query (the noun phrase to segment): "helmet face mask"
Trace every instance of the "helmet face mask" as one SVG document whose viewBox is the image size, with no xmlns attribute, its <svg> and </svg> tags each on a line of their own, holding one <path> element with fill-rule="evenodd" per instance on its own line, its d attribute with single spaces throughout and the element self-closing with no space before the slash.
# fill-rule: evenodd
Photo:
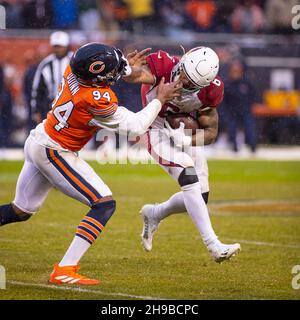
<svg viewBox="0 0 300 320">
<path fill-rule="evenodd" d="M 187 83 L 183 84 L 183 88 L 186 92 L 190 92 L 191 93 L 199 91 L 203 88 L 207 86 L 209 86 L 209 84 L 205 85 L 198 85 L 191 80 L 188 75 L 185 71 L 183 67 L 182 70 L 182 72 L 186 80 L 186 82 Z"/>
<path fill-rule="evenodd" d="M 115 69 L 103 76 L 98 75 L 95 79 L 92 80 L 94 86 L 107 86 L 115 84 L 122 76 L 122 74 L 120 73 Z"/>
<path fill-rule="evenodd" d="M 199 91 L 203 88 L 207 86 L 209 86 L 209 84 L 207 85 L 200 86 L 191 81 L 188 76 L 185 72 L 183 67 L 181 63 L 178 63 L 175 67 L 173 71 L 172 81 L 176 81 L 180 79 L 183 85 L 182 84 L 181 92 L 184 94 L 189 94 L 194 93 Z"/>
<path fill-rule="evenodd" d="M 97 76 L 97 80 L 101 83 L 107 83 L 108 85 L 112 85 L 116 83 L 125 73 L 126 62 L 123 58 L 123 54 L 121 50 L 119 49 L 115 49 L 115 51 L 117 54 L 119 58 L 119 63 L 116 67 L 116 68 L 111 71 L 104 76 Z"/>
<path fill-rule="evenodd" d="M 85 86 L 100 87 L 109 86 L 117 82 L 125 73 L 126 61 L 121 50 L 97 43 L 90 43 L 83 46 L 76 51 L 71 60 L 71 68 L 79 83 Z"/>
</svg>

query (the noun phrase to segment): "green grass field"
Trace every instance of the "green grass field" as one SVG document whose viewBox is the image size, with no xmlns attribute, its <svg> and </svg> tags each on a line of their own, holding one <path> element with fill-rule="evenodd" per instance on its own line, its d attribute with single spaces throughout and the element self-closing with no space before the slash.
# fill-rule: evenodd
<svg viewBox="0 0 300 320">
<path fill-rule="evenodd" d="M 209 206 L 213 225 L 220 239 L 225 242 L 238 241 L 242 244 L 242 252 L 231 261 L 220 265 L 215 263 L 206 250 L 196 229 L 187 215 L 175 215 L 165 220 L 161 225 L 155 237 L 153 251 L 149 253 L 144 252 L 140 243 L 140 236 L 142 224 L 138 211 L 145 202 L 161 202 L 178 190 L 177 184 L 156 165 L 100 165 L 95 162 L 91 164 L 112 190 L 117 201 L 117 211 L 109 222 L 106 229 L 81 262 L 82 274 L 101 279 L 101 285 L 90 287 L 61 287 L 48 284 L 48 278 L 54 263 L 60 260 L 73 237 L 78 224 L 88 208 L 55 190 L 51 192 L 40 212 L 27 222 L 0 227 L 0 264 L 6 268 L 7 286 L 6 290 L 0 290 L 0 299 L 141 299 L 146 298 L 191 299 L 300 299 L 300 291 L 292 288 L 292 266 L 300 264 L 300 162 L 244 161 L 209 161 L 211 190 Z M 0 166 L 0 203 L 7 203 L 13 199 L 15 185 L 22 163 L 1 161 Z"/>
</svg>

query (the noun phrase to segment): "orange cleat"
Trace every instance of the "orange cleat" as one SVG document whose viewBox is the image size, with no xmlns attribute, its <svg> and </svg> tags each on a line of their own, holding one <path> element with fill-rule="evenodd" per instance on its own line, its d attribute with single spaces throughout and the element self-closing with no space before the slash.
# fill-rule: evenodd
<svg viewBox="0 0 300 320">
<path fill-rule="evenodd" d="M 99 281 L 94 279 L 90 279 L 86 277 L 82 276 L 77 273 L 79 271 L 80 267 L 79 265 L 71 266 L 65 266 L 61 267 L 57 264 L 55 264 L 54 267 L 53 272 L 51 273 L 49 282 L 55 284 L 66 284 L 87 285 L 92 285 L 99 284 Z"/>
</svg>

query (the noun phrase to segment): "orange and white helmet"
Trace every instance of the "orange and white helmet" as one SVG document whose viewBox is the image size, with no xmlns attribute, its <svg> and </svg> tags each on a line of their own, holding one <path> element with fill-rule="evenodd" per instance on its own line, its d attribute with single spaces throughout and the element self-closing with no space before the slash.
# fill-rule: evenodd
<svg viewBox="0 0 300 320">
<path fill-rule="evenodd" d="M 196 47 L 185 53 L 182 57 L 179 62 L 175 67 L 173 71 L 173 80 L 176 81 L 179 77 L 181 71 L 183 71 L 185 75 L 192 85 L 189 89 L 185 89 L 186 91 L 193 92 L 198 91 L 203 88 L 210 85 L 210 83 L 214 80 L 218 73 L 219 67 L 219 59 L 215 51 L 208 47 Z"/>
</svg>

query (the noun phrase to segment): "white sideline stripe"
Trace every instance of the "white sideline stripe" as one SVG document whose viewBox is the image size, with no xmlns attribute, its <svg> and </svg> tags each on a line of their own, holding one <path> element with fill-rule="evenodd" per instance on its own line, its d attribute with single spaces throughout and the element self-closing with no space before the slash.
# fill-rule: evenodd
<svg viewBox="0 0 300 320">
<path fill-rule="evenodd" d="M 298 199 L 291 198 L 293 199 L 252 199 L 246 200 L 248 199 L 234 200 L 211 200 L 208 205 L 209 207 L 220 208 L 230 205 L 230 206 L 257 205 L 262 204 L 260 205 L 277 204 L 296 204 L 300 203 Z M 41 225 L 50 227 L 61 228 L 70 228 L 74 229 L 74 225 L 69 224 L 55 223 L 54 222 L 48 223 L 40 222 L 36 221 L 35 224 L 37 225 Z M 6 239 L 0 238 L 0 242 L 3 241 L 13 241 L 11 242 L 18 241 L 15 239 Z M 220 215 L 220 213 L 215 214 L 214 212 L 210 212 L 210 215 Z M 18 242 L 20 242 L 19 239 Z"/>
<path fill-rule="evenodd" d="M 219 207 L 230 205 L 230 206 L 251 205 L 258 205 L 279 204 L 298 204 L 300 203 L 299 199 L 291 198 L 293 199 L 251 199 L 231 200 L 215 200 L 209 201 L 209 205 L 217 206 L 221 206 Z"/>
<path fill-rule="evenodd" d="M 300 249 L 300 245 L 292 245 L 277 243 L 268 242 L 254 241 L 243 239 L 234 239 L 225 237 L 223 238 L 227 241 L 237 242 L 254 245 L 263 246 L 267 246 L 278 247 L 287 248 Z"/>
<path fill-rule="evenodd" d="M 83 293 L 89 293 L 102 295 L 111 296 L 117 296 L 121 297 L 138 299 L 145 300 L 171 300 L 169 299 L 149 296 L 135 295 L 125 293 L 121 293 L 117 292 L 117 293 L 101 291 L 102 290 L 94 290 L 83 288 L 79 288 L 67 287 L 52 285 L 40 284 L 24 282 L 16 281 L 7 281 L 8 284 L 10 284 L 18 286 L 33 287 L 45 289 L 52 289 L 56 290 L 69 291 Z"/>
<path fill-rule="evenodd" d="M 258 56 L 247 56 L 246 61 L 249 66 L 260 67 L 270 67 L 299 68 L 300 66 L 300 58 L 288 57 L 284 59 L 280 57 L 276 57 Z"/>
<path fill-rule="evenodd" d="M 259 146 L 254 157 L 251 153 L 241 153 L 243 152 L 236 153 L 230 150 L 226 149 L 220 149 L 215 145 L 213 145 L 204 149 L 205 154 L 208 159 L 213 159 L 242 160 L 277 160 L 300 161 L 300 146 L 285 146 L 267 147 Z M 101 159 L 97 158 L 97 150 L 89 150 L 85 149 L 80 152 L 80 156 L 85 160 L 101 160 L 107 161 L 111 160 L 115 161 L 115 159 L 121 160 L 122 162 L 127 159 L 127 155 L 126 157 L 119 154 L 119 159 L 115 149 L 111 151 L 111 159 Z M 0 160 L 24 160 L 24 153 L 22 148 L 0 149 Z M 152 160 L 149 154 L 146 152 L 141 151 L 140 156 L 135 154 L 131 154 L 130 158 L 136 162 L 141 161 L 147 161 L 152 164 L 153 164 Z M 268 56 L 267 61 L 271 60 Z M 294 61 L 291 62 L 293 63 L 292 67 L 294 67 Z M 298 61 L 300 61 L 298 57 Z"/>
</svg>

